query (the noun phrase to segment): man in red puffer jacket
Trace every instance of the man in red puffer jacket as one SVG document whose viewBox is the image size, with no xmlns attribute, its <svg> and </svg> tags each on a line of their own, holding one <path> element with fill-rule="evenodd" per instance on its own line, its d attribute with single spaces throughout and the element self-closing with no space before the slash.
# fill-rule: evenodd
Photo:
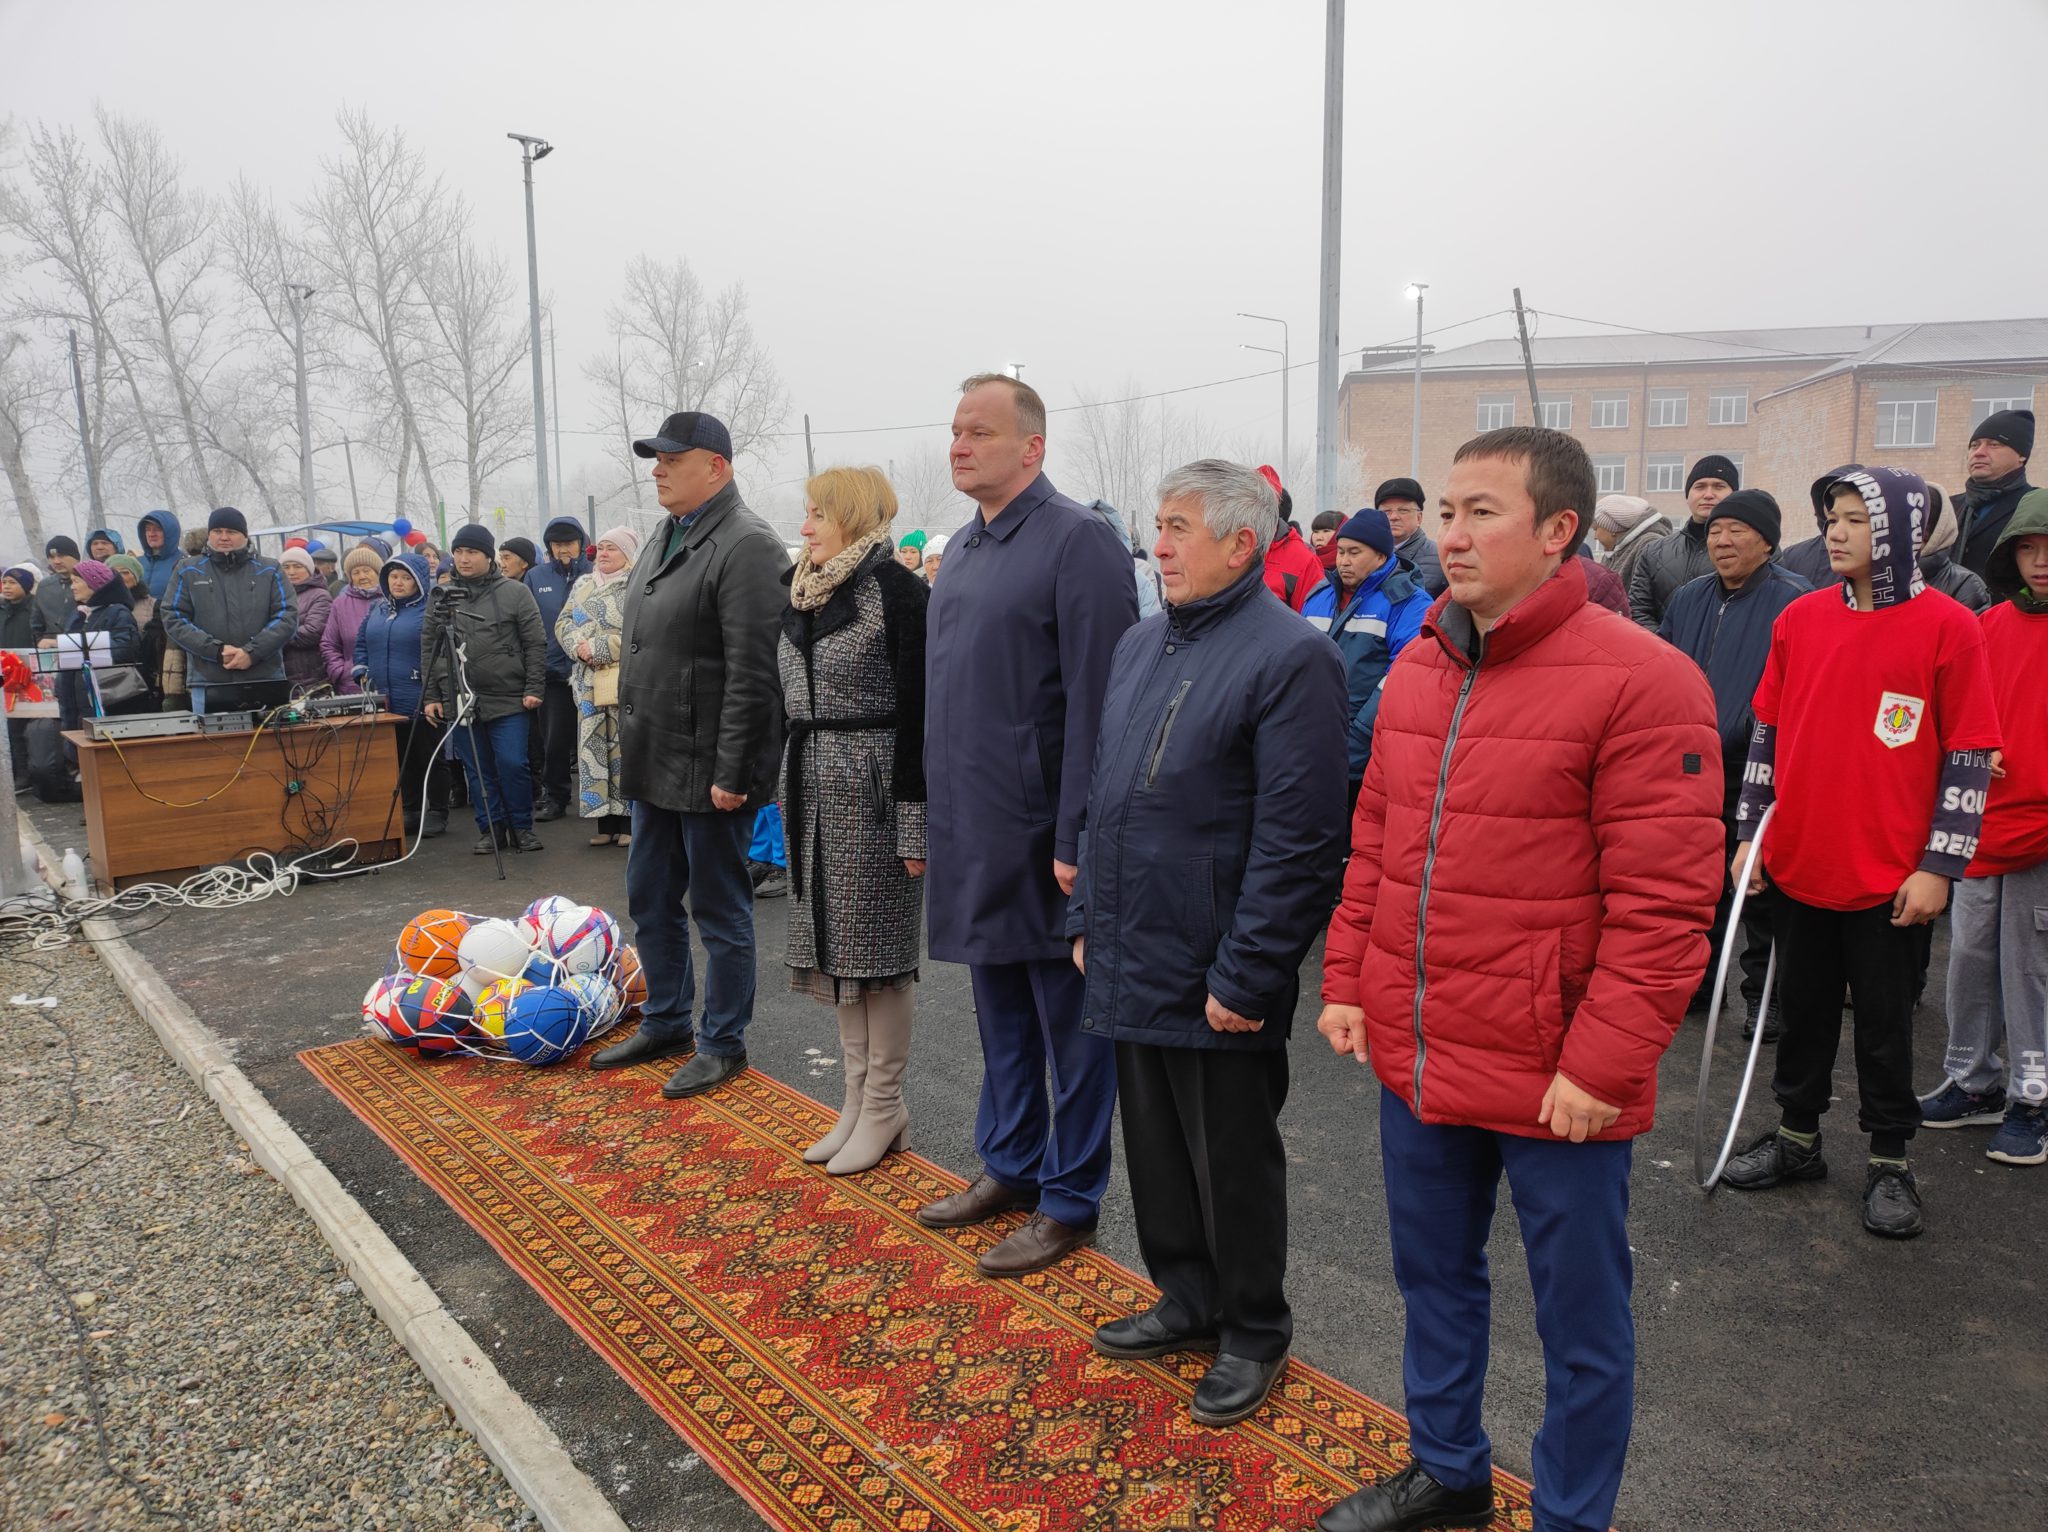
<svg viewBox="0 0 2048 1532">
<path fill-rule="evenodd" d="M 1371 760 L 1358 801 L 1343 898 L 1328 931 L 1321 1030 L 1336 1051 L 1371 1063 L 1382 1084 L 1379 1120 L 1396 1276 L 1407 1310 L 1405 1377 L 1414 1464 L 1324 1513 L 1326 1532 L 1481 1526 L 1492 1513 L 1490 1448 L 1481 1421 L 1491 1299 L 1485 1247 L 1503 1171 L 1520 1218 L 1551 1387 L 1533 1457 L 1538 1527 L 1609 1527 L 1633 1415 L 1634 1348 L 1627 1218 L 1631 1140 L 1652 1126 L 1657 1067 L 1703 970 L 1720 878 L 1722 771 L 1712 692 L 1687 656 L 1589 599 L 1581 543 L 1597 490 L 1585 449 L 1562 432 L 1518 427 L 1477 437 L 1459 450 L 1441 504 L 1440 554 L 1449 589 L 1386 676 Z"/>
<path fill-rule="evenodd" d="M 1301 612 L 1309 596 L 1325 582 L 1325 570 L 1322 561 L 1291 521 L 1292 507 L 1291 494 L 1284 488 L 1276 471 L 1268 465 L 1260 465 L 1258 471 L 1273 488 L 1280 501 L 1278 531 L 1264 557 L 1263 576 L 1268 588 L 1297 614 Z"/>
</svg>

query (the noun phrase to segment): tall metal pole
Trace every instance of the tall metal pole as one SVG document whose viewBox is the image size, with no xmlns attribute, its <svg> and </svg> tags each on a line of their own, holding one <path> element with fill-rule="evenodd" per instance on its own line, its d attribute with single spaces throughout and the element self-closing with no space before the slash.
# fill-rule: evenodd
<svg viewBox="0 0 2048 1532">
<path fill-rule="evenodd" d="M 538 511 L 544 526 L 550 514 L 550 491 L 548 479 L 546 403 L 541 337 L 532 167 L 535 159 L 552 151 L 552 145 L 542 140 L 519 134 L 507 134 L 521 144 L 525 195 L 529 270 L 530 348 L 532 362 L 535 452 Z"/>
<path fill-rule="evenodd" d="M 1345 0 L 1327 0 L 1320 289 L 1319 300 L 1316 497 L 1310 516 L 1335 507 L 1337 498 L 1337 397 L 1339 381 L 1337 342 L 1340 288 Z"/>
<path fill-rule="evenodd" d="M 309 398 L 304 348 L 303 306 L 316 292 L 312 287 L 293 284 L 287 287 L 294 325 L 295 382 L 297 421 L 300 443 L 300 472 L 304 519 L 310 522 L 316 518 L 315 492 L 310 435 Z"/>
<path fill-rule="evenodd" d="M 351 502 L 354 515 L 358 521 L 362 518 L 357 490 L 356 477 L 353 470 L 352 453 L 350 439 L 345 436 L 342 440 L 347 466 L 351 495 Z"/>
<path fill-rule="evenodd" d="M 809 417 L 806 412 L 803 417 L 807 472 L 807 477 L 815 477 L 816 472 L 812 446 L 811 431 Z"/>
<path fill-rule="evenodd" d="M 1428 284 L 1416 283 L 1411 285 L 1416 304 L 1416 343 L 1414 361 L 1410 477 L 1419 481 L 1420 475 L 1419 465 L 1421 436 L 1422 380 L 1423 295 Z"/>
<path fill-rule="evenodd" d="M 554 503 L 567 505 L 562 482 L 563 464 L 561 444 L 561 409 L 559 401 L 559 372 L 556 353 L 554 316 L 550 313 L 548 330 L 549 352 L 549 367 L 553 412 L 555 495 Z M 594 537 L 596 528 L 587 529 Z"/>
<path fill-rule="evenodd" d="M 99 462 L 92 443 L 76 331 L 74 327 L 69 332 L 70 360 L 82 454 L 87 474 L 90 507 L 94 526 L 103 524 Z"/>
<path fill-rule="evenodd" d="M 1282 319 L 1239 311 L 1238 316 L 1279 325 L 1283 333 L 1283 343 L 1278 354 L 1282 356 L 1281 382 L 1281 460 L 1280 467 L 1284 483 L 1291 470 L 1289 415 L 1291 374 L 1290 367 L 1291 335 L 1286 321 Z M 1271 350 L 1263 347 L 1249 347 L 1249 349 Z"/>
<path fill-rule="evenodd" d="M 1542 423 L 1542 410 L 1520 288 L 1516 287 L 1513 291 L 1515 313 L 1528 390 L 1532 401 L 1533 423 L 1540 427 Z"/>
</svg>

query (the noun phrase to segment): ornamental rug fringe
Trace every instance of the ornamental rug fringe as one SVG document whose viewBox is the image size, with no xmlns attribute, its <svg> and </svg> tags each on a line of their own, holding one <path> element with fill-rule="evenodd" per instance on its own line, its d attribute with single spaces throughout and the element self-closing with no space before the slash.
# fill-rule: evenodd
<svg viewBox="0 0 2048 1532">
<path fill-rule="evenodd" d="M 1257 1416 L 1225 1431 L 1195 1425 L 1186 1410 L 1207 1359 L 1108 1360 L 1089 1347 L 1094 1327 L 1153 1302 L 1154 1287 L 1090 1249 L 1020 1281 L 986 1281 L 974 1259 L 1021 1221 L 1014 1213 L 983 1227 L 931 1231 L 914 1221 L 915 1208 L 964 1184 L 917 1155 L 893 1154 L 865 1175 L 832 1178 L 799 1156 L 833 1119 L 818 1103 L 752 1068 L 718 1091 L 670 1104 L 657 1091 L 672 1064 L 593 1073 L 577 1058 L 546 1071 L 466 1059 L 428 1063 L 368 1038 L 303 1052 L 304 1064 L 487 1241 L 773 1528 L 825 1532 L 932 1532 L 963 1527 L 1025 1532 L 1198 1529 L 1245 1532 L 1306 1528 L 1328 1504 L 1409 1461 L 1403 1417 L 1295 1359 Z M 1528 1487 L 1496 1475 L 1497 1528 L 1531 1528 Z"/>
</svg>

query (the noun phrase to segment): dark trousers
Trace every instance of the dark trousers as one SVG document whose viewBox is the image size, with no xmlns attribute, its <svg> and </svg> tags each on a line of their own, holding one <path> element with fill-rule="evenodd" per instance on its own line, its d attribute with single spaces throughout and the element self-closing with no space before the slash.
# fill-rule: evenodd
<svg viewBox="0 0 2048 1532">
<path fill-rule="evenodd" d="M 448 763 L 441 749 L 445 726 L 432 723 L 422 717 L 413 717 L 397 727 L 397 744 L 400 766 L 400 790 L 404 813 L 417 816 L 423 808 L 444 811 L 449 807 L 450 791 Z"/>
<path fill-rule="evenodd" d="M 29 784 L 29 773 L 28 721 L 23 719 L 8 719 L 7 723 L 8 743 L 13 781 L 18 789 Z"/>
<path fill-rule="evenodd" d="M 549 676 L 545 681 L 541 706 L 535 713 L 529 748 L 529 764 L 536 800 L 568 809 L 576 801 L 572 786 L 577 751 L 577 709 L 570 681 Z"/>
<path fill-rule="evenodd" d="M 1912 1020 L 1923 937 L 1917 929 L 1892 926 L 1890 903 L 1847 913 L 1809 906 L 1781 892 L 1776 909 L 1782 945 L 1779 982 L 1784 1012 L 1773 1087 L 1786 1127 L 1796 1132 L 1815 1132 L 1831 1100 L 1833 1071 L 1843 1025 L 1842 997 L 1846 986 L 1852 1002 L 1861 1128 L 1871 1136 L 1873 1153 L 1899 1156 L 1922 1120 L 1911 1077 Z"/>
<path fill-rule="evenodd" d="M 1444 1485 L 1463 1489 L 1489 1483 L 1493 1464 L 1481 1413 L 1489 1350 L 1491 1288 L 1486 1250 L 1501 1176 L 1507 1176 L 1527 1258 L 1547 1378 L 1544 1416 L 1533 1446 L 1535 1526 L 1545 1532 L 1603 1532 L 1610 1527 L 1632 1425 L 1635 1343 L 1630 1297 L 1633 1269 L 1627 1230 L 1631 1142 L 1583 1143 L 1421 1123 L 1400 1097 L 1382 1087 L 1379 1118 L 1395 1277 L 1406 1308 L 1404 1383 L 1413 1457 Z"/>
<path fill-rule="evenodd" d="M 1737 959 L 1741 973 L 1740 990 L 1749 1015 L 1755 1017 L 1761 1006 L 1774 931 L 1775 887 L 1767 882 L 1764 891 L 1745 900 L 1741 933 L 1733 933 L 1728 929 L 1734 894 L 1733 881 L 1724 874 L 1724 887 L 1715 911 L 1710 962 L 1703 979 L 1702 995 L 1709 995 L 1726 945 L 1733 938 L 1743 942 Z M 1731 809 L 1724 821 L 1725 865 L 1731 864 L 1738 848 L 1736 823 Z"/>
<path fill-rule="evenodd" d="M 471 804 L 479 831 L 489 834 L 493 825 L 522 830 L 533 827 L 532 785 L 528 765 L 528 721 L 526 709 L 504 717 L 452 727 L 449 734 L 456 754 L 464 766 L 469 781 Z"/>
<path fill-rule="evenodd" d="M 1126 1164 L 1139 1243 L 1148 1272 L 1162 1291 L 1162 1319 L 1175 1331 L 1215 1331 L 1224 1352 L 1262 1362 L 1277 1359 L 1289 1350 L 1293 1321 L 1284 1293 L 1287 1239 L 1285 1158 L 1277 1118 L 1289 1091 L 1286 1049 L 1244 1051 L 1118 1043 L 1115 1050 Z"/>
<path fill-rule="evenodd" d="M 1116 1087 L 1114 1052 L 1108 1037 L 1082 1025 L 1083 979 L 1070 960 L 1062 959 L 969 967 L 985 1067 L 976 1119 L 978 1152 L 991 1178 L 1014 1189 L 1036 1194 L 1038 1210 L 1068 1227 L 1094 1228 L 1109 1176 Z"/>
<path fill-rule="evenodd" d="M 628 904 L 648 991 L 641 1026 L 653 1036 L 672 1038 L 690 1034 L 696 987 L 689 928 L 693 917 L 707 957 L 701 1025 L 696 1028 L 699 1052 L 712 1057 L 742 1057 L 756 990 L 753 888 L 744 856 L 754 817 L 744 811 L 685 813 L 634 802 L 626 877 Z"/>
</svg>

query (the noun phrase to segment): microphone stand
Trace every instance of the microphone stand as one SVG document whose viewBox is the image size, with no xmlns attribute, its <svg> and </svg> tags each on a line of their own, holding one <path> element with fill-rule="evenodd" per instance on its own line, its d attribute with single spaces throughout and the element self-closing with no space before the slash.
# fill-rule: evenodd
<svg viewBox="0 0 2048 1532">
<path fill-rule="evenodd" d="M 447 587 L 437 587 L 431 599 L 441 602 L 445 614 L 442 635 L 454 678 L 457 695 L 455 719 L 451 720 L 451 728 L 461 728 L 467 731 L 476 779 L 472 784 L 472 790 L 482 795 L 498 877 L 502 882 L 506 877 L 498 823 L 490 814 L 489 784 L 484 780 L 484 766 L 478 746 L 474 720 L 477 698 L 466 674 L 466 646 L 457 633 L 458 604 L 452 594 L 445 594 Z"/>
</svg>

